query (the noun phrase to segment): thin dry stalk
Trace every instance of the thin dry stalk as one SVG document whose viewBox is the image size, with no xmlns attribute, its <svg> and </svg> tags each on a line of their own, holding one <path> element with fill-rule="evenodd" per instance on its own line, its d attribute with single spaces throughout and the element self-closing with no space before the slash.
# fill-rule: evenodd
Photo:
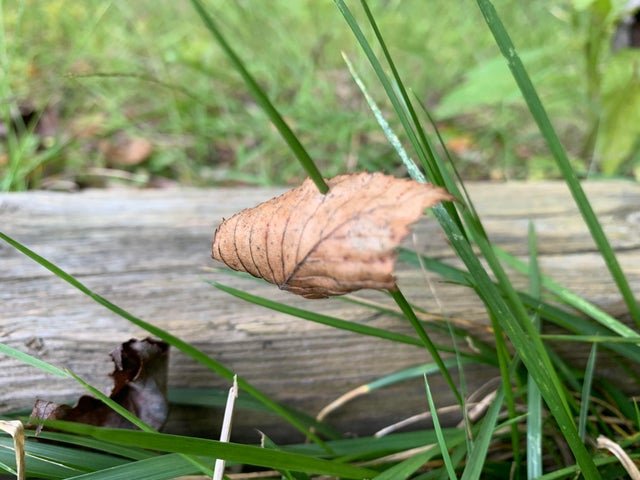
<svg viewBox="0 0 640 480">
<path fill-rule="evenodd" d="M 234 376 L 232 388 L 230 388 L 226 405 L 220 437 L 220 442 L 229 442 L 235 402 L 238 396 L 237 376 Z M 222 480 L 225 468 L 225 461 L 222 459 L 216 459 L 212 480 Z"/>
<path fill-rule="evenodd" d="M 0 421 L 0 429 L 12 436 L 13 440 L 16 460 L 16 472 L 17 480 L 25 480 L 25 441 L 24 428 L 23 423 L 17 420 L 11 421 Z"/>
<path fill-rule="evenodd" d="M 601 434 L 597 439 L 597 448 L 607 450 L 615 456 L 626 470 L 632 480 L 640 480 L 640 471 L 633 461 L 620 445 Z"/>
</svg>

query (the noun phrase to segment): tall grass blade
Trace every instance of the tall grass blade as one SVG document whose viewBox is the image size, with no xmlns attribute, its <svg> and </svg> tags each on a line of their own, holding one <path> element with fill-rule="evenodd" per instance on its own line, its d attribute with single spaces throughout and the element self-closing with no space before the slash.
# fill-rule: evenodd
<svg viewBox="0 0 640 480">
<path fill-rule="evenodd" d="M 120 429 L 102 428 L 67 422 L 49 422 L 55 428 L 69 432 L 92 436 L 96 439 L 168 453 L 179 453 L 210 458 L 222 458 L 230 462 L 239 462 L 252 465 L 277 469 L 282 469 L 350 478 L 371 478 L 375 472 L 369 469 L 291 452 L 264 449 L 257 446 L 247 445 L 176 435 Z"/>
<path fill-rule="evenodd" d="M 537 478 L 542 475 L 542 401 L 539 389 L 530 374 L 527 378 L 527 442 L 526 440 L 527 478 L 530 480 Z M 530 221 L 528 234 L 530 274 L 529 285 L 529 291 L 533 299 L 539 299 L 541 295 L 541 278 L 538 260 L 538 256 L 537 239 L 533 223 Z M 535 312 L 532 317 L 532 322 L 539 333 L 541 326 L 538 312 Z"/>
<path fill-rule="evenodd" d="M 48 373 L 61 378 L 70 378 L 70 374 L 66 370 L 62 369 L 14 348 L 0 343 L 0 353 L 11 357 L 21 362 L 36 368 L 43 372 Z"/>
<path fill-rule="evenodd" d="M 323 194 L 327 193 L 329 189 L 321 174 L 308 153 L 299 140 L 271 102 L 257 82 L 249 72 L 242 61 L 225 38 L 200 0 L 191 0 L 192 5 L 209 31 L 213 36 L 245 82 L 249 90 L 279 132 L 319 190 Z"/>
<path fill-rule="evenodd" d="M 480 479 L 490 443 L 491 438 L 493 434 L 500 410 L 504 400 L 504 392 L 500 389 L 485 416 L 475 441 L 473 449 L 470 453 L 461 480 L 473 480 Z"/>
<path fill-rule="evenodd" d="M 113 467 L 90 473 L 69 477 L 66 480 L 129 480 L 133 479 L 140 480 L 169 480 L 178 477 L 198 473 L 198 470 L 180 454 L 168 454 L 154 457 Z"/>
<path fill-rule="evenodd" d="M 541 283 L 543 287 L 567 304 L 588 315 L 602 325 L 614 332 L 625 337 L 633 337 L 637 336 L 637 332 L 613 317 L 582 297 L 545 275 L 541 275 Z M 514 256 L 495 246 L 496 255 L 507 264 L 519 272 L 529 275 L 529 267 L 523 262 Z"/>
<path fill-rule="evenodd" d="M 428 402 L 433 422 L 433 427 L 436 433 L 440 449 L 448 476 L 450 480 L 458 480 L 449 454 L 449 448 L 442 430 L 434 400 L 433 399 L 426 374 L 424 376 L 425 388 Z"/>
<path fill-rule="evenodd" d="M 411 178 L 422 183 L 426 183 L 426 178 L 414 162 L 409 156 L 403 146 L 400 140 L 384 117 L 380 109 L 375 101 L 369 93 L 364 83 L 343 51 L 342 55 L 352 77 L 362 93 L 377 121 L 384 133 L 388 141 L 399 155 L 401 160 L 408 172 Z"/>
<path fill-rule="evenodd" d="M 109 310 L 168 343 L 224 378 L 233 381 L 234 373 L 221 363 L 209 357 L 205 353 L 162 329 L 140 319 L 91 290 L 74 277 L 12 238 L 0 231 L 0 238 L 25 255 Z M 318 443 L 325 444 L 318 436 L 309 430 L 309 426 L 305 424 L 289 410 L 270 398 L 245 380 L 239 377 L 238 382 L 240 388 L 258 400 L 275 413 L 279 415 L 309 438 Z"/>
<path fill-rule="evenodd" d="M 396 288 L 390 291 L 391 295 L 416 331 L 422 342 L 432 357 L 434 361 L 438 366 L 442 374 L 459 404 L 464 408 L 464 401 L 449 371 L 443 361 L 438 350 L 435 346 L 410 305 L 400 290 Z"/>
<path fill-rule="evenodd" d="M 594 375 L 597 355 L 597 349 L 598 343 L 593 343 L 585 370 L 581 395 L 579 419 L 578 426 L 580 436 L 584 442 L 586 435 L 586 428 L 588 413 L 590 406 L 591 389 Z"/>
<path fill-rule="evenodd" d="M 263 307 L 317 323 L 363 335 L 375 337 L 396 342 L 422 347 L 423 343 L 419 339 L 402 334 L 348 321 L 287 305 L 262 297 L 251 294 L 217 282 L 208 282 L 218 289 L 243 300 Z"/>
<path fill-rule="evenodd" d="M 501 52 L 505 57 L 509 67 L 536 122 L 563 176 L 600 252 L 603 257 L 636 325 L 640 327 L 640 306 L 636 300 L 625 275 L 595 213 L 592 208 L 552 124 L 508 33 L 505 28 L 498 14 L 490 0 L 477 0 L 478 5 L 492 33 Z"/>
</svg>

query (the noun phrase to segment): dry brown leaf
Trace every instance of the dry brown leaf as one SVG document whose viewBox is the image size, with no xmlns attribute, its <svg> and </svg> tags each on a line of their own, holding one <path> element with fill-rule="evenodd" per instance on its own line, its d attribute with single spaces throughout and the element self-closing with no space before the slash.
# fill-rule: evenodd
<svg viewBox="0 0 640 480">
<path fill-rule="evenodd" d="M 168 414 L 168 401 L 166 397 L 168 368 L 168 360 L 169 344 L 148 338 L 143 340 L 132 339 L 122 344 L 110 353 L 115 366 L 112 376 L 114 385 L 109 397 L 154 428 L 160 428 L 164 423 Z M 100 400 L 84 394 L 75 406 L 61 405 L 43 400 L 37 400 L 31 414 L 32 420 L 65 420 L 99 426 L 119 428 L 130 428 L 132 425 Z"/>
<path fill-rule="evenodd" d="M 235 270 L 244 271 L 275 284 L 280 288 L 308 298 L 323 298 L 347 293 L 364 288 L 391 289 L 395 284 L 393 273 L 396 256 L 395 249 L 409 232 L 409 225 L 417 221 L 425 209 L 445 200 L 452 200 L 452 196 L 441 188 L 376 173 L 359 173 L 338 176 L 328 180 L 329 192 L 324 196 L 309 178 L 299 187 L 250 209 L 243 210 L 221 224 L 214 233 L 212 256 Z"/>
</svg>

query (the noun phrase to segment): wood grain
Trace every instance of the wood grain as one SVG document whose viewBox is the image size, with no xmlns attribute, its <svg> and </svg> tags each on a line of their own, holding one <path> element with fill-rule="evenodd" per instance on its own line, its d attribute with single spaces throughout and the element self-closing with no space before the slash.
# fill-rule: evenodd
<svg viewBox="0 0 640 480">
<path fill-rule="evenodd" d="M 0 194 L 0 229 L 49 259 L 116 304 L 194 344 L 278 400 L 313 414 L 343 392 L 387 373 L 429 360 L 421 349 L 358 336 L 252 306 L 214 289 L 206 280 L 218 281 L 296 306 L 410 334 L 410 328 L 396 317 L 381 316 L 366 308 L 337 299 L 310 301 L 282 292 L 268 284 L 239 278 L 222 270 L 209 258 L 213 231 L 222 218 L 281 193 L 281 189 L 236 188 L 208 190 L 93 190 L 72 194 L 41 192 Z M 109 352 L 118 343 L 147 334 L 98 305 L 4 243 L 0 245 L 0 341 L 70 370 L 108 390 Z M 543 271 L 615 314 L 624 313 L 615 287 L 563 183 L 536 183 L 474 184 L 468 187 L 493 241 L 510 251 L 525 256 L 528 220 L 534 220 L 539 237 Z M 636 293 L 640 291 L 640 185 L 628 182 L 587 182 L 587 191 Z M 343 431 L 366 433 L 426 409 L 422 383 L 418 381 L 384 390 L 355 401 L 331 416 L 329 421 Z M 407 297 L 433 312 L 452 315 L 482 332 L 488 323 L 480 301 L 468 290 L 441 282 L 435 276 L 400 266 L 397 275 Z M 36 398 L 70 402 L 82 392 L 75 383 L 57 380 L 7 357 L 0 357 L 0 412 L 30 408 Z M 227 387 L 227 383 L 179 352 L 172 351 L 169 385 L 177 387 Z M 194 408 L 175 410 L 167 429 L 215 435 L 221 412 Z M 255 427 L 278 439 L 291 439 L 291 431 L 276 418 L 241 411 L 234 429 L 236 438 L 256 439 Z M 456 262 L 435 220 L 427 218 L 418 225 L 408 245 Z M 464 370 L 471 391 L 497 374 L 487 367 L 471 366 Z M 432 384 L 439 406 L 451 403 L 452 397 L 436 377 Z M 600 374 L 616 375 L 614 361 L 600 363 Z M 572 363 L 584 365 L 585 349 L 573 349 Z M 365 292 L 366 298 L 388 303 L 387 297 L 377 292 Z M 625 389 L 637 391 L 639 386 L 625 382 Z M 450 341 L 436 334 L 436 340 Z"/>
</svg>

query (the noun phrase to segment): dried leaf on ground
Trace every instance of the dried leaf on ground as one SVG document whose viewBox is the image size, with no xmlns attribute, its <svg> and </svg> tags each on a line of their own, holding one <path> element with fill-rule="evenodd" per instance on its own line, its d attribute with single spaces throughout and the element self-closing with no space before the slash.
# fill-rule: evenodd
<svg viewBox="0 0 640 480">
<path fill-rule="evenodd" d="M 325 195 L 320 193 L 311 180 L 307 179 L 301 186 L 255 207 L 241 211 L 221 224 L 213 235 L 212 256 L 235 270 L 244 271 L 275 284 L 280 288 L 310 298 L 323 298 L 347 293 L 364 288 L 391 289 L 395 284 L 393 273 L 396 257 L 395 249 L 409 232 L 409 226 L 420 218 L 424 209 L 445 200 L 452 200 L 451 194 L 440 188 L 406 179 L 400 179 L 378 173 L 358 173 L 338 176 L 328 180 L 329 192 Z"/>
<path fill-rule="evenodd" d="M 142 137 L 132 137 L 123 132 L 120 132 L 107 140 L 103 140 L 99 145 L 106 158 L 108 165 L 113 166 L 136 166 L 147 160 L 153 152 L 154 147 L 151 141 Z"/>
<path fill-rule="evenodd" d="M 132 339 L 122 344 L 110 354 L 115 366 L 112 376 L 114 384 L 110 397 L 146 423 L 155 428 L 160 428 L 165 422 L 168 412 L 168 402 L 166 396 L 167 384 L 169 344 L 148 338 L 140 341 Z M 85 395 L 80 398 L 75 406 L 61 405 L 43 400 L 36 400 L 31 416 L 35 420 L 66 420 L 100 426 L 119 428 L 131 428 L 130 423 L 98 399 Z"/>
</svg>

